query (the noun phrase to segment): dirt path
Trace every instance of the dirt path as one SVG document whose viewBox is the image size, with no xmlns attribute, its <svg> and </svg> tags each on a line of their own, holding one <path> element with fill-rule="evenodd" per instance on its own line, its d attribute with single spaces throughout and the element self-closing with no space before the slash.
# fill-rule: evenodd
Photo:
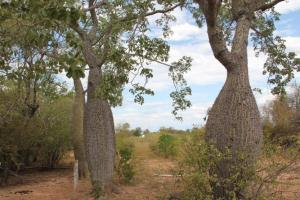
<svg viewBox="0 0 300 200">
<path fill-rule="evenodd" d="M 74 193 L 73 191 L 72 174 L 72 169 L 68 169 L 64 170 L 57 170 L 45 172 L 37 172 L 30 174 L 23 175 L 24 183 L 19 185 L 0 188 L 0 200 L 69 200 L 73 199 L 78 200 L 87 200 L 90 187 L 87 179 L 79 182 L 78 192 Z M 163 159 L 152 159 L 144 160 L 140 159 L 136 164 L 136 177 L 132 184 L 126 185 L 119 185 L 121 194 L 114 194 L 108 199 L 115 200 L 148 200 L 165 199 L 165 198 L 169 191 L 173 190 L 175 181 L 175 177 L 164 177 L 154 176 L 154 174 L 161 174 L 170 173 L 175 164 L 172 161 Z"/>
<path fill-rule="evenodd" d="M 38 172 L 27 174 L 22 176 L 24 180 L 23 184 L 1 188 L 0 189 L 0 199 L 3 200 L 70 200 L 74 196 L 73 192 L 72 181 L 72 169 L 66 169 L 64 170 L 56 170 L 45 172 Z M 88 184 L 80 182 L 80 187 L 78 194 L 79 199 L 86 199 L 85 191 L 88 191 Z"/>
</svg>

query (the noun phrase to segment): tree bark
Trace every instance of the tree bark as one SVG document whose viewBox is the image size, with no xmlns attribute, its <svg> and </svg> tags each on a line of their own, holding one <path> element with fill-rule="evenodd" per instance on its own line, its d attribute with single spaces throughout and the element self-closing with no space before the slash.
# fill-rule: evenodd
<svg viewBox="0 0 300 200">
<path fill-rule="evenodd" d="M 218 163 L 214 172 L 222 184 L 218 186 L 214 185 L 213 190 L 214 199 L 231 199 L 229 192 L 234 192 L 239 200 L 245 188 L 240 188 L 234 181 L 249 180 L 249 172 L 251 165 L 253 165 L 256 157 L 260 151 L 263 136 L 262 127 L 259 111 L 249 81 L 248 70 L 247 47 L 249 29 L 251 24 L 249 18 L 245 17 L 241 17 L 237 22 L 237 26 L 232 48 L 227 63 L 220 59 L 227 71 L 227 79 L 211 110 L 210 110 L 206 127 L 206 140 L 214 144 L 226 157 L 228 152 L 232 156 L 223 159 Z M 240 174 L 237 179 L 233 180 L 232 176 L 238 173 Z M 226 186 L 226 180 L 231 182 Z M 210 45 L 214 45 L 214 40 Z"/>
<path fill-rule="evenodd" d="M 227 79 L 211 110 L 210 109 L 208 120 L 206 126 L 206 136 L 208 140 L 213 140 L 220 149 L 221 150 L 225 150 L 225 148 L 230 148 L 235 152 L 244 149 L 251 148 L 251 152 L 254 154 L 258 153 L 262 138 L 262 129 L 260 116 L 256 102 L 253 94 L 246 74 L 248 72 L 243 69 L 238 69 L 240 70 L 232 71 L 227 73 Z"/>
<path fill-rule="evenodd" d="M 220 181 L 228 179 L 233 182 L 235 181 L 229 178 L 235 173 L 238 173 L 242 170 L 251 170 L 246 167 L 251 167 L 255 158 L 259 152 L 262 142 L 262 128 L 260 116 L 257 105 L 248 80 L 247 67 L 245 66 L 242 68 L 237 68 L 233 71 L 229 71 L 227 74 L 227 79 L 210 112 L 206 126 L 206 139 L 215 145 L 226 156 L 227 151 L 233 157 L 227 158 L 219 163 L 217 169 L 216 173 Z M 232 191 L 235 183 L 231 183 L 231 186 L 222 185 L 219 187 L 215 187 L 214 195 L 216 199 L 227 197 L 227 192 Z M 248 177 L 240 177 L 240 179 L 247 179 Z M 242 192 L 237 189 L 237 193 Z M 234 170 L 231 168 L 233 167 L 237 168 Z M 247 176 L 247 172 L 243 172 Z"/>
<path fill-rule="evenodd" d="M 73 110 L 72 117 L 72 130 L 73 144 L 75 159 L 78 160 L 78 168 L 79 178 L 85 178 L 87 175 L 88 171 L 85 154 L 84 142 L 83 131 L 84 109 L 85 99 L 82 84 L 79 78 L 73 78 L 74 86 L 75 90 L 75 94 L 72 112 Z"/>
<path fill-rule="evenodd" d="M 101 79 L 101 71 L 98 66 L 90 67 L 88 80 L 87 101 L 85 108 L 84 123 L 84 127 L 86 150 L 88 165 L 91 176 L 94 192 L 101 193 L 105 192 L 112 187 L 112 183 L 114 169 L 115 151 L 115 134 L 113 117 L 111 109 L 109 103 L 105 100 L 101 99 L 97 93 L 97 89 L 99 88 Z"/>
</svg>

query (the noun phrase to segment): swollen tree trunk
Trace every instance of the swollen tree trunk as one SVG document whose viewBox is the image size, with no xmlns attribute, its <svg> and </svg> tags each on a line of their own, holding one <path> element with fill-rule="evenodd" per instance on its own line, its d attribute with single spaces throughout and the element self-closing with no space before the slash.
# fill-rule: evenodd
<svg viewBox="0 0 300 200">
<path fill-rule="evenodd" d="M 260 151 L 263 136 L 260 116 L 256 101 L 249 83 L 247 52 L 247 45 L 249 29 L 251 24 L 248 17 L 242 17 L 237 22 L 237 27 L 231 52 L 220 50 L 220 32 L 215 28 L 208 27 L 209 37 L 211 45 L 217 58 L 224 66 L 227 70 L 227 79 L 211 110 L 210 110 L 206 127 L 206 140 L 216 145 L 217 149 L 221 151 L 226 157 L 217 163 L 217 168 L 212 172 L 217 175 L 219 184 L 213 185 L 213 191 L 214 199 L 232 199 L 234 194 L 236 199 L 242 199 L 243 193 L 245 188 L 245 184 L 251 177 L 252 169 L 250 168 L 254 163 L 256 157 Z"/>
<path fill-rule="evenodd" d="M 250 86 L 248 76 L 247 65 L 241 68 L 237 67 L 234 71 L 228 71 L 226 81 L 211 110 L 210 109 L 208 120 L 206 126 L 206 138 L 215 142 L 218 148 L 222 151 L 224 151 L 228 148 L 234 153 L 241 151 L 248 151 L 249 154 L 256 155 L 259 151 L 262 138 L 262 129 L 260 116 L 254 95 Z"/>
<path fill-rule="evenodd" d="M 115 149 L 115 137 L 114 124 L 112 112 L 110 106 L 106 100 L 101 99 L 97 93 L 97 89 L 99 88 L 101 79 L 101 70 L 96 66 L 90 68 L 88 80 L 87 101 L 85 108 L 84 123 L 85 142 L 86 146 L 86 152 L 89 170 L 91 174 L 91 177 L 94 191 L 98 196 L 111 189 L 114 169 Z"/>
<path fill-rule="evenodd" d="M 241 197 L 244 189 L 243 186 L 239 187 L 242 182 L 247 182 L 247 179 L 250 179 L 253 172 L 252 166 L 260 149 L 262 141 L 262 130 L 261 121 L 257 105 L 249 83 L 247 71 L 247 66 L 243 66 L 243 67 L 227 73 L 227 79 L 209 114 L 208 120 L 206 126 L 206 139 L 216 145 L 217 148 L 223 153 L 224 159 L 217 164 L 217 170 L 212 172 L 217 175 L 220 185 L 214 185 L 213 192 L 215 199 L 222 198 L 227 199 L 231 199 L 230 192 L 234 192 L 237 197 Z M 231 156 L 227 157 L 230 153 Z"/>
<path fill-rule="evenodd" d="M 73 78 L 74 85 L 75 91 L 75 95 L 73 104 L 72 115 L 72 130 L 73 144 L 75 159 L 78 160 L 78 166 L 79 178 L 84 178 L 86 177 L 88 172 L 86 160 L 85 155 L 84 141 L 83 132 L 83 127 L 84 109 L 84 105 L 85 101 L 84 97 L 84 93 L 83 89 L 82 84 L 79 78 Z"/>
</svg>

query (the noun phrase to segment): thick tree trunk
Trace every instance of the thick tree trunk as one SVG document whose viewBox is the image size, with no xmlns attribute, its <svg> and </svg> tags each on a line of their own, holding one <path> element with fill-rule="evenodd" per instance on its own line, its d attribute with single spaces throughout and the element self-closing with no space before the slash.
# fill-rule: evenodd
<svg viewBox="0 0 300 200">
<path fill-rule="evenodd" d="M 99 68 L 95 66 L 90 68 L 88 80 L 87 101 L 85 109 L 84 122 L 84 130 L 85 136 L 86 152 L 89 170 L 91 174 L 94 192 L 102 193 L 111 188 L 112 184 L 113 175 L 114 169 L 115 147 L 115 137 L 114 124 L 112 112 L 110 106 L 107 101 L 100 98 L 97 94 L 97 89 L 99 88 L 101 77 L 101 72 Z"/>
<path fill-rule="evenodd" d="M 244 149 L 250 149 L 251 154 L 257 154 L 259 150 L 262 139 L 262 129 L 260 116 L 254 95 L 250 86 L 246 70 L 237 68 L 236 70 L 227 73 L 227 79 L 211 110 L 210 109 L 208 120 L 206 126 L 206 133 L 207 139 L 214 141 L 220 150 L 227 148 L 231 149 L 235 152 Z"/>
<path fill-rule="evenodd" d="M 225 83 L 212 108 L 209 113 L 206 128 L 206 140 L 216 145 L 217 149 L 223 153 L 224 157 L 218 162 L 216 167 L 210 172 L 217 175 L 217 183 L 212 183 L 214 199 L 242 199 L 244 191 L 253 171 L 251 168 L 255 162 L 255 158 L 260 151 L 263 133 L 259 111 L 249 82 L 247 49 L 249 32 L 253 16 L 252 12 L 246 13 L 242 12 L 247 3 L 243 1 L 233 1 L 232 8 L 233 16 L 236 16 L 236 28 L 232 44 L 231 51 L 229 51 L 221 28 L 218 25 L 216 17 L 210 15 L 210 11 L 206 10 L 206 18 L 212 18 L 214 23 L 208 23 L 208 31 L 209 41 L 215 56 L 223 65 L 227 71 L 227 78 Z M 209 5 L 209 9 L 215 10 Z"/>
<path fill-rule="evenodd" d="M 84 140 L 83 133 L 83 129 L 84 107 L 85 102 L 84 93 L 82 85 L 82 84 L 79 78 L 73 78 L 74 86 L 75 90 L 75 94 L 72 112 L 73 110 L 72 117 L 72 130 L 73 144 L 75 159 L 78 160 L 78 166 L 79 178 L 84 178 L 86 177 L 88 172 L 86 160 L 85 155 Z"/>
<path fill-rule="evenodd" d="M 260 116 L 256 101 L 249 83 L 247 60 L 244 56 L 244 60 L 234 62 L 239 64 L 230 68 L 227 73 L 227 79 L 209 114 L 208 120 L 206 126 L 206 139 L 212 143 L 214 143 L 219 150 L 224 153 L 228 152 L 232 154 L 232 157 L 225 159 L 218 164 L 217 171 L 215 172 L 221 182 L 230 179 L 231 183 L 228 185 L 223 184 L 214 188 L 215 199 L 230 199 L 227 192 L 235 192 L 238 197 L 241 193 L 240 189 L 235 185 L 234 181 L 239 181 L 250 177 L 240 177 L 243 176 L 248 176 L 247 167 L 252 165 L 255 158 L 259 152 L 262 142 L 262 136 L 263 136 Z M 234 180 L 229 177 L 236 173 L 240 173 L 238 179 L 240 180 Z M 236 191 L 232 188 L 237 187 Z"/>
</svg>

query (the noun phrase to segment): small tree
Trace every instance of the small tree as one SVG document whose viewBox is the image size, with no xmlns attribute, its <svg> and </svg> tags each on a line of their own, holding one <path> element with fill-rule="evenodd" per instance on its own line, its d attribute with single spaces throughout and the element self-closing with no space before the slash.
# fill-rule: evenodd
<svg viewBox="0 0 300 200">
<path fill-rule="evenodd" d="M 134 136 L 138 137 L 142 135 L 142 129 L 139 127 L 138 127 L 132 131 Z"/>
<path fill-rule="evenodd" d="M 175 156 L 177 153 L 176 140 L 175 136 L 170 135 L 166 134 L 162 134 L 159 138 L 156 144 L 151 147 L 154 152 L 166 158 L 173 156 Z"/>
</svg>

